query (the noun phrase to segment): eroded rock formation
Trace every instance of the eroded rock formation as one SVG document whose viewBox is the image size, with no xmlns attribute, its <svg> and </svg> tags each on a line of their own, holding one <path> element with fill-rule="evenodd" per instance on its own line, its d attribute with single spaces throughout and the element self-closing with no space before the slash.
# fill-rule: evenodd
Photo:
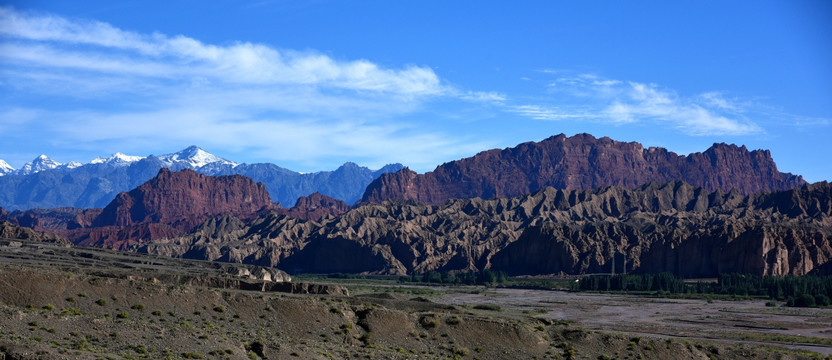
<svg viewBox="0 0 832 360">
<path fill-rule="evenodd" d="M 670 271 L 685 276 L 712 276 L 723 271 L 778 275 L 792 274 L 799 275 L 822 270 L 832 257 L 832 184 L 820 183 L 786 191 L 744 196 L 737 192 L 709 191 L 680 182 L 647 184 L 635 190 L 619 187 L 609 187 L 592 190 L 560 190 L 549 187 L 534 194 L 511 198 L 454 200 L 440 206 L 398 201 L 364 205 L 340 216 L 319 221 L 304 221 L 273 213 L 248 222 L 232 218 L 208 221 L 190 235 L 143 245 L 138 251 L 167 255 L 275 266 L 290 272 L 338 272 L 400 274 L 433 270 L 462 271 L 481 269 L 503 270 L 511 274 L 592 273 L 613 271 L 646 272 Z"/>
</svg>

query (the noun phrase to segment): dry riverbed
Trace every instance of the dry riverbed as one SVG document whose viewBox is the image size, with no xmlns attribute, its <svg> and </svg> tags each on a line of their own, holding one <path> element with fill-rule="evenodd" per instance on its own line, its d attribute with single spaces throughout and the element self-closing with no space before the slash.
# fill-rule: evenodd
<svg viewBox="0 0 832 360">
<path fill-rule="evenodd" d="M 639 296 L 540 290 L 510 289 L 489 289 L 478 292 L 448 292 L 434 300 L 440 303 L 456 305 L 494 305 L 508 311 L 519 311 L 538 314 L 541 318 L 572 321 L 577 325 L 588 329 L 640 334 L 644 336 L 684 338 L 724 342 L 760 343 L 813 351 L 827 355 L 832 354 L 832 309 L 814 309 L 765 306 L 766 301 L 760 300 L 736 301 L 675 299 L 655 298 Z"/>
</svg>

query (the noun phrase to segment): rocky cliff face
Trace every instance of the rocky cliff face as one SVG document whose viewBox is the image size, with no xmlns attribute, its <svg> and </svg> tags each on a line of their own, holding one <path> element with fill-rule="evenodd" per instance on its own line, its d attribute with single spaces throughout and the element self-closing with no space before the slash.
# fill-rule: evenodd
<svg viewBox="0 0 832 360">
<path fill-rule="evenodd" d="M 120 193 L 106 208 L 98 210 L 87 210 L 79 214 L 61 230 L 58 226 L 58 232 L 78 244 L 88 246 L 102 246 L 120 249 L 125 249 L 154 239 L 176 237 L 189 231 L 209 218 L 225 215 L 229 215 L 247 219 L 254 218 L 259 213 L 278 209 L 277 205 L 271 202 L 269 195 L 262 183 L 256 183 L 250 179 L 239 175 L 212 177 L 186 169 L 175 173 L 163 167 L 156 177 L 129 192 Z"/>
<path fill-rule="evenodd" d="M 248 222 L 230 218 L 205 223 L 192 234 L 143 246 L 140 251 L 152 253 L 272 266 L 291 272 L 340 272 L 396 274 L 434 270 L 463 271 L 482 269 L 502 270 L 514 275 L 527 274 L 622 272 L 654 272 L 669 271 L 685 276 L 712 276 L 721 272 L 739 272 L 778 275 L 792 274 L 799 275 L 828 268 L 832 254 L 832 184 L 820 183 L 786 191 L 744 196 L 738 192 L 709 191 L 680 182 L 648 184 L 633 190 L 621 187 L 609 187 L 585 191 L 547 188 L 534 194 L 511 198 L 453 200 L 439 206 L 403 201 L 389 201 L 361 206 L 338 217 L 316 221 L 303 221 L 274 213 Z"/>
<path fill-rule="evenodd" d="M 203 175 L 187 169 L 175 173 L 163 167 L 156 177 L 129 192 L 119 194 L 92 222 L 93 227 L 112 226 L 122 227 L 145 223 L 181 223 L 181 228 L 187 228 L 190 222 L 182 219 L 196 219 L 197 225 L 209 217 L 221 215 L 248 216 L 259 212 L 278 208 L 271 200 L 263 184 L 239 175 L 214 177 Z"/>
<path fill-rule="evenodd" d="M 800 176 L 779 172 L 768 150 L 749 151 L 743 146 L 716 144 L 704 152 L 681 156 L 662 148 L 643 148 L 642 144 L 618 142 L 605 137 L 597 139 L 585 133 L 569 137 L 562 134 L 537 142 L 524 143 L 512 148 L 485 151 L 472 157 L 446 163 L 427 173 L 420 175 L 406 169 L 380 176 L 367 187 L 361 202 L 379 202 L 390 199 L 410 199 L 438 205 L 451 198 L 479 198 L 510 197 L 532 193 L 549 186 L 561 189 L 592 189 L 605 186 L 618 186 L 633 188 L 652 181 L 663 182 L 681 180 L 709 191 L 721 190 L 725 192 L 735 189 L 743 194 L 790 189 L 806 184 Z"/>
</svg>

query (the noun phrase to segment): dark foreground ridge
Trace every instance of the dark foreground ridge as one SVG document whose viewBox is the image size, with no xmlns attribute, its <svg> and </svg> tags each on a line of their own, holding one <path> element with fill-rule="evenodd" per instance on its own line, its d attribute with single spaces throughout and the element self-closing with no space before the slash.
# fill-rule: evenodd
<svg viewBox="0 0 832 360">
<path fill-rule="evenodd" d="M 743 146 L 716 144 L 702 153 L 694 153 L 687 156 L 678 155 L 663 148 L 652 147 L 647 149 L 637 142 L 618 142 L 606 137 L 598 139 L 588 134 L 581 134 L 569 137 L 562 134 L 537 142 L 527 142 L 512 148 L 487 150 L 472 157 L 443 164 L 430 173 L 418 174 L 408 169 L 382 175 L 368 185 L 361 202 L 380 202 L 393 199 L 409 199 L 432 204 L 440 204 L 451 198 L 478 198 L 511 197 L 533 193 L 549 186 L 559 189 L 585 190 L 608 186 L 635 188 L 650 182 L 683 181 L 710 191 L 720 190 L 728 192 L 734 189 L 745 195 L 767 191 L 785 190 L 802 186 L 806 182 L 799 176 L 779 172 L 768 150 L 749 151 Z"/>
</svg>

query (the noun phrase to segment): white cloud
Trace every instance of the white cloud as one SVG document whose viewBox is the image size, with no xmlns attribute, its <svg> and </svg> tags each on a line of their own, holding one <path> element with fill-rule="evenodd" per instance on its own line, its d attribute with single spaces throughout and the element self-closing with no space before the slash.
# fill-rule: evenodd
<svg viewBox="0 0 832 360">
<path fill-rule="evenodd" d="M 685 97 L 679 96 L 675 91 L 652 84 L 604 78 L 593 74 L 564 75 L 562 71 L 540 71 L 544 73 L 560 75 L 549 86 L 553 94 L 551 103 L 545 105 L 537 104 L 528 104 L 512 107 L 513 112 L 538 120 L 561 120 L 568 119 L 617 124 L 648 122 L 674 127 L 690 135 L 700 136 L 709 135 L 748 135 L 762 132 L 761 128 L 743 115 L 746 105 L 727 98 L 718 92 L 709 92 L 695 96 Z"/>
<path fill-rule="evenodd" d="M 119 74 L 177 79 L 186 76 L 200 76 L 224 82 L 243 84 L 310 85 L 359 91 L 382 92 L 407 96 L 440 95 L 447 91 L 430 67 L 408 66 L 402 69 L 384 69 L 366 60 L 340 61 L 312 52 L 282 51 L 264 45 L 245 42 L 224 46 L 210 45 L 182 35 L 171 37 L 156 33 L 147 35 L 121 30 L 108 24 L 95 21 L 73 21 L 53 15 L 31 15 L 17 12 L 9 8 L 0 8 L 0 34 L 9 39 L 1 45 L 0 58 L 34 66 L 58 67 Z"/>
<path fill-rule="evenodd" d="M 306 164 L 313 169 L 335 157 L 374 166 L 403 161 L 415 168 L 425 168 L 483 148 L 486 144 L 401 120 L 421 110 L 427 102 L 439 98 L 465 102 L 473 106 L 484 103 L 500 104 L 507 98 L 501 93 L 462 90 L 447 84 L 429 67 L 409 64 L 398 68 L 383 67 L 366 59 L 343 60 L 312 51 L 296 51 L 247 42 L 215 45 L 182 35 L 145 34 L 123 30 L 103 22 L 63 18 L 57 15 L 25 13 L 0 6 L 0 90 L 24 94 L 43 101 L 0 106 L 0 130 L 22 140 L 36 131 L 42 141 L 72 149 L 80 147 L 95 149 L 107 144 L 117 144 L 117 151 L 143 153 L 149 148 L 167 148 L 172 144 L 191 144 L 257 154 L 270 161 Z"/>
</svg>

